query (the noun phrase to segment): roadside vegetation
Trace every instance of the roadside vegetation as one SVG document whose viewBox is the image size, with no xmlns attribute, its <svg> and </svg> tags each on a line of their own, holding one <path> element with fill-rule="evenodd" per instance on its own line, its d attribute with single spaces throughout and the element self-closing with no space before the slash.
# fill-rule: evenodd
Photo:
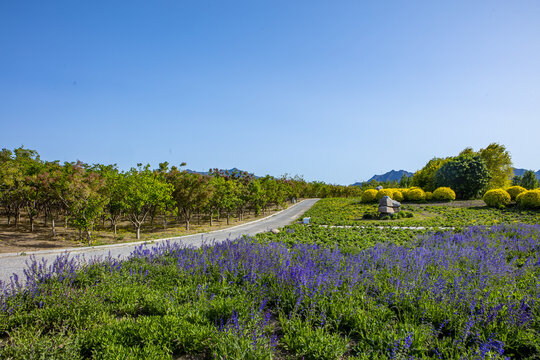
<svg viewBox="0 0 540 360">
<path fill-rule="evenodd" d="M 302 220 L 276 231 L 195 248 L 166 243 L 154 247 L 138 246 L 127 260 L 105 258 L 82 262 L 63 253 L 52 265 L 32 259 L 23 278 L 12 277 L 10 283 L 0 283 L 0 359 L 229 359 L 323 360 L 350 359 L 539 359 L 540 351 L 540 191 L 529 175 L 510 181 L 507 169 L 510 158 L 503 146 L 493 144 L 477 152 L 467 148 L 457 157 L 432 160 L 411 177 L 375 190 L 376 182 L 356 187 L 341 187 L 287 178 L 255 178 L 246 173 L 230 174 L 215 170 L 205 177 L 162 164 L 155 170 L 141 166 L 128 172 L 95 167 L 74 163 L 62 165 L 53 187 L 75 189 L 83 183 L 84 194 L 91 192 L 93 179 L 107 190 L 95 203 L 102 213 L 93 221 L 106 218 L 112 228 L 130 220 L 134 232 L 148 227 L 135 199 L 147 186 L 157 198 L 169 196 L 169 205 L 144 208 L 166 221 L 179 216 L 187 227 L 194 217 L 212 223 L 217 216 L 241 219 L 242 212 L 262 212 L 301 196 L 324 197 L 302 216 L 311 218 L 306 225 Z M 69 225 L 88 232 L 88 222 L 77 226 L 78 210 L 59 200 L 58 214 L 63 214 Z M 391 216 L 378 216 L 378 202 L 384 195 L 401 202 L 401 211 Z M 36 206 L 36 214 L 27 201 L 25 207 L 28 220 L 47 207 Z M 3 171 L 18 160 L 17 150 L 2 166 Z"/>
<path fill-rule="evenodd" d="M 265 215 L 271 210 L 284 207 L 300 197 L 354 196 L 360 193 L 359 187 L 331 185 L 320 182 L 307 182 L 300 177 L 293 178 L 286 176 L 279 178 L 268 176 L 258 178 L 246 172 L 211 169 L 206 175 L 180 169 L 186 164 L 169 167 L 169 163 L 161 163 L 156 170 L 141 164 L 127 171 L 120 171 L 115 165 L 87 164 L 79 161 L 63 163 L 42 161 L 37 151 L 21 148 L 12 150 L 4 149 L 0 152 L 0 218 L 3 223 L 1 227 L 5 237 L 23 232 L 39 232 L 41 238 L 77 241 L 92 244 L 141 238 L 143 233 L 154 234 L 161 230 L 163 236 L 171 235 L 170 228 L 183 226 L 187 232 L 195 224 L 199 229 L 206 224 L 209 228 L 225 220 L 227 225 L 243 220 L 247 216 Z"/>
</svg>

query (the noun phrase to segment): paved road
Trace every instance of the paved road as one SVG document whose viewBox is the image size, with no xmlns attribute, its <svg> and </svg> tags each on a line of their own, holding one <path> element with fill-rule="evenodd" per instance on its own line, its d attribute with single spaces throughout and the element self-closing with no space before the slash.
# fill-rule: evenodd
<svg viewBox="0 0 540 360">
<path fill-rule="evenodd" d="M 213 241 L 220 242 L 229 239 L 235 239 L 243 235 L 253 235 L 290 224 L 300 217 L 303 213 L 313 206 L 318 199 L 306 199 L 280 212 L 265 218 L 241 225 L 208 233 L 196 234 L 179 237 L 149 241 L 148 247 L 163 241 L 178 242 L 186 245 L 199 246 L 204 242 L 208 243 Z M 144 242 L 139 243 L 121 244 L 91 247 L 62 249 L 42 251 L 29 252 L 24 255 L 17 253 L 0 254 L 0 281 L 6 282 L 10 282 L 10 278 L 15 272 L 20 279 L 24 279 L 23 271 L 26 267 L 26 262 L 31 255 L 35 255 L 37 259 L 45 258 L 49 265 L 57 255 L 66 251 L 73 255 L 77 255 L 84 254 L 84 257 L 88 260 L 94 257 L 111 255 L 112 257 L 125 256 L 129 255 L 133 250 L 137 246 Z"/>
</svg>

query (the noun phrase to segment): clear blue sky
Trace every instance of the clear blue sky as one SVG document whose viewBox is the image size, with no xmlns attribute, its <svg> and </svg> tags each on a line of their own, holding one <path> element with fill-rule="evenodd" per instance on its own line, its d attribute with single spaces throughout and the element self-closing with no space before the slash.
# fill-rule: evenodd
<svg viewBox="0 0 540 360">
<path fill-rule="evenodd" d="M 141 162 L 156 165 L 163 160 L 175 165 L 185 161 L 192 170 L 238 167 L 261 175 L 301 174 L 308 180 L 348 184 L 394 169 L 417 170 L 433 157 L 454 155 L 467 146 L 478 149 L 496 141 L 507 146 L 517 168 L 540 169 L 540 1 L 369 1 L 204 1 L 24 1 L 0 1 L 0 147 L 13 148 L 21 145 L 38 151 L 45 160 L 115 163 L 124 170 Z"/>
</svg>

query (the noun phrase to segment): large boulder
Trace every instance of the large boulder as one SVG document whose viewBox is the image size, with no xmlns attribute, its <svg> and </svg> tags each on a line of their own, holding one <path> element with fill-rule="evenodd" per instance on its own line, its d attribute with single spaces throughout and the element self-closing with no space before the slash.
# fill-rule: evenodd
<svg viewBox="0 0 540 360">
<path fill-rule="evenodd" d="M 392 199 L 388 196 L 385 196 L 380 199 L 378 209 L 379 213 L 384 214 L 391 214 L 399 212 L 400 210 L 401 203 Z"/>
</svg>

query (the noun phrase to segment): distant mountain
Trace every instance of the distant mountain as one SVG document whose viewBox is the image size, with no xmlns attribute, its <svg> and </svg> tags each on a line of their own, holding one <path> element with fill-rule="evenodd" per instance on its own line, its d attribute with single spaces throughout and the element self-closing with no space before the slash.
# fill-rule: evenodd
<svg viewBox="0 0 540 360">
<path fill-rule="evenodd" d="M 365 182 L 369 182 L 373 180 L 380 182 L 386 182 L 397 181 L 399 182 L 403 176 L 404 175 L 408 175 L 406 176 L 410 177 L 414 174 L 413 173 L 403 170 L 393 170 L 381 175 L 375 175 L 373 176 L 368 180 Z M 358 182 L 351 185 L 355 186 L 361 186 L 363 182 Z"/>
<path fill-rule="evenodd" d="M 527 171 L 529 170 L 525 169 L 514 168 L 514 175 L 521 176 Z M 536 177 L 540 180 L 540 170 L 536 172 L 535 173 Z"/>
</svg>

